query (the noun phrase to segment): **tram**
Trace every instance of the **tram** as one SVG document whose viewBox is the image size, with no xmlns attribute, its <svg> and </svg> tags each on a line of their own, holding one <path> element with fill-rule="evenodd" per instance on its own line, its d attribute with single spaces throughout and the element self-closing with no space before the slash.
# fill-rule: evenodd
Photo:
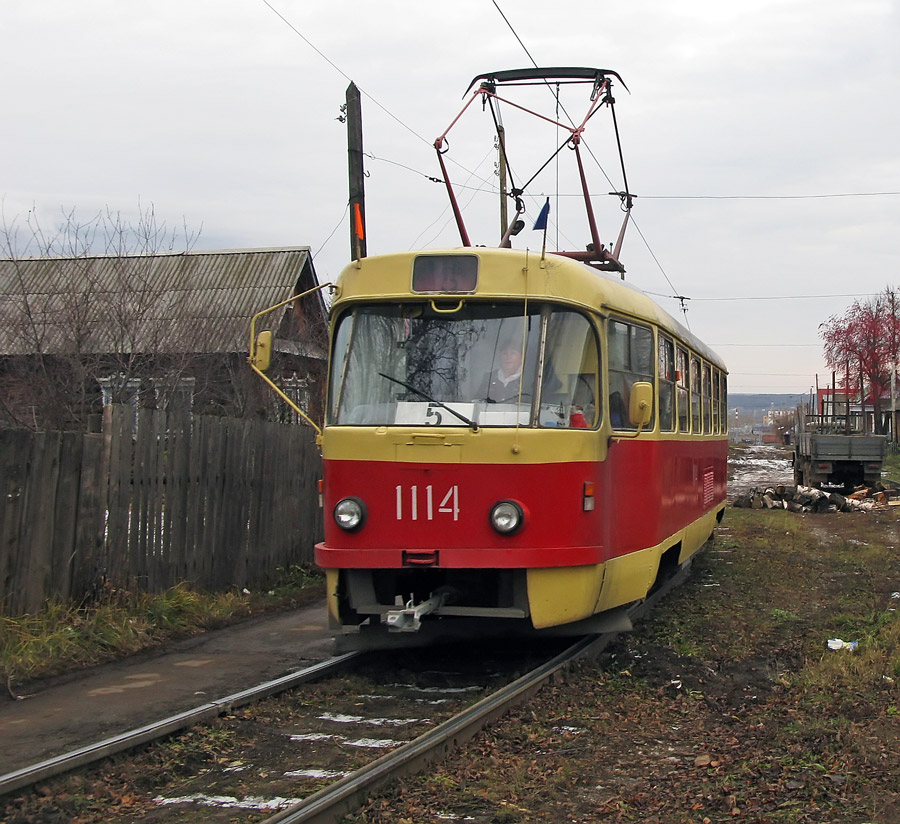
<svg viewBox="0 0 900 824">
<path fill-rule="evenodd" d="M 507 232 L 496 249 L 470 244 L 456 208 L 463 246 L 360 258 L 342 270 L 331 309 L 331 344 L 325 421 L 322 429 L 324 540 L 316 546 L 316 561 L 326 572 L 329 620 L 343 649 L 417 644 L 472 637 L 590 633 L 623 626 L 623 606 L 639 600 L 691 559 L 711 535 L 725 508 L 727 443 L 726 367 L 719 356 L 645 294 L 624 281 L 618 252 L 601 245 L 591 222 L 592 241 L 586 252 L 564 253 L 511 248 Z M 592 105 L 602 103 L 614 73 L 593 68 L 509 71 L 486 76 L 473 97 L 497 95 L 499 85 L 562 78 L 593 85 Z"/>
</svg>

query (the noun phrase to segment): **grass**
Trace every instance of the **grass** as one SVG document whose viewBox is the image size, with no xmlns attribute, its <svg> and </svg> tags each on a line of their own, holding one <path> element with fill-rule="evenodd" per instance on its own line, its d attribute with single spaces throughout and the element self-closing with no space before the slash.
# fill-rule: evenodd
<svg viewBox="0 0 900 824">
<path fill-rule="evenodd" d="M 900 452 L 896 452 L 889 450 L 888 454 L 883 464 L 882 472 L 882 476 L 887 479 L 900 480 Z"/>
<path fill-rule="evenodd" d="M 90 666 L 260 613 L 290 607 L 308 601 L 322 590 L 322 574 L 300 565 L 280 571 L 279 583 L 267 592 L 249 593 L 243 592 L 203 593 L 184 583 L 158 594 L 108 591 L 88 605 L 48 603 L 40 612 L 18 616 L 0 616 L 0 675 L 12 693 L 14 684 Z"/>
</svg>

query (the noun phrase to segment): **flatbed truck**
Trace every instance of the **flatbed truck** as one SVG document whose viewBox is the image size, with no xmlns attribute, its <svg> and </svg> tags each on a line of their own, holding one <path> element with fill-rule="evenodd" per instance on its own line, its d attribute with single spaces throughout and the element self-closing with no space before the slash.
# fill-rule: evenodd
<svg viewBox="0 0 900 824">
<path fill-rule="evenodd" d="M 794 481 L 799 485 L 818 487 L 824 484 L 839 485 L 848 488 L 863 485 L 872 486 L 880 481 L 882 467 L 887 454 L 887 436 L 855 431 L 846 420 L 820 415 L 808 415 L 798 419 L 801 428 L 797 434 L 793 459 Z"/>
</svg>

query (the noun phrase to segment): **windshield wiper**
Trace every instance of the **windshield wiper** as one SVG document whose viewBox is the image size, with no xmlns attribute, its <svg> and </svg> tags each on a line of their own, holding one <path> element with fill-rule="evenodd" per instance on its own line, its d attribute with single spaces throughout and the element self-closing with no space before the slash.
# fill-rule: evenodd
<svg viewBox="0 0 900 824">
<path fill-rule="evenodd" d="M 422 397 L 431 403 L 445 409 L 472 428 L 476 433 L 478 430 L 478 424 L 442 402 L 433 398 L 424 392 L 409 384 L 401 380 L 387 374 L 379 372 L 380 376 L 388 380 L 398 384 Z"/>
</svg>

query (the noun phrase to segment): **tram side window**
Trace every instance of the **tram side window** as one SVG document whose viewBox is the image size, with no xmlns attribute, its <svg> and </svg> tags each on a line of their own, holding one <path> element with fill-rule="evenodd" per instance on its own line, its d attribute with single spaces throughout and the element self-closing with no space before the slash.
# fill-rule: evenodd
<svg viewBox="0 0 900 824">
<path fill-rule="evenodd" d="M 723 434 L 728 432 L 727 399 L 727 375 L 721 372 L 720 376 L 721 392 L 720 396 L 721 400 L 722 420 L 723 424 L 722 429 Z"/>
<path fill-rule="evenodd" d="M 713 371 L 713 431 L 718 434 L 724 431 L 724 427 L 723 410 L 721 400 L 721 374 L 719 370 L 715 369 Z"/>
<path fill-rule="evenodd" d="M 568 310 L 554 310 L 548 321 L 540 406 L 540 425 L 545 427 L 592 428 L 600 421 L 597 402 L 599 361 L 597 340 L 589 320 L 584 316 Z"/>
<path fill-rule="evenodd" d="M 661 431 L 675 431 L 675 348 L 672 340 L 660 333 L 658 339 L 657 355 L 658 359 L 659 399 L 659 407 L 660 427 Z"/>
<path fill-rule="evenodd" d="M 711 367 L 707 364 L 703 364 L 702 371 L 703 418 L 704 430 L 704 434 L 711 434 L 712 430 L 712 404 L 711 381 Z"/>
<path fill-rule="evenodd" d="M 701 425 L 701 399 L 700 360 L 695 356 L 691 356 L 690 363 L 690 381 L 691 405 L 692 432 L 699 435 L 702 432 Z"/>
<path fill-rule="evenodd" d="M 628 419 L 628 415 L 631 387 L 636 381 L 654 382 L 654 347 L 652 331 L 648 328 L 616 320 L 610 320 L 608 326 L 609 372 L 609 403 L 611 424 L 614 429 L 635 429 Z M 646 429 L 653 429 L 654 423 L 652 419 Z"/>
<path fill-rule="evenodd" d="M 712 406 L 712 432 L 717 435 L 721 430 L 721 420 L 719 371 L 712 367 L 711 372 Z"/>
<path fill-rule="evenodd" d="M 689 394 L 690 382 L 688 353 L 680 347 L 677 350 L 677 399 L 678 431 L 684 433 L 690 432 L 689 409 Z"/>
</svg>

